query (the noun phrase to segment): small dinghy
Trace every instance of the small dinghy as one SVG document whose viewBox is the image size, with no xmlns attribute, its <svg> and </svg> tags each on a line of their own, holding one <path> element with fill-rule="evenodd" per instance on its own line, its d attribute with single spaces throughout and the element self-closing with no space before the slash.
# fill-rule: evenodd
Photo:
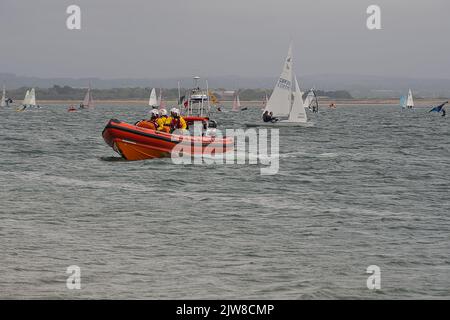
<svg viewBox="0 0 450 320">
<path fill-rule="evenodd" d="M 261 121 L 253 123 L 246 123 L 246 127 L 282 127 L 305 126 L 311 126 L 312 124 L 307 122 L 307 117 L 303 100 L 303 94 L 300 89 L 296 76 L 293 72 L 292 44 L 291 42 L 282 72 L 276 85 L 265 107 L 264 112 L 271 112 L 273 115 L 273 120 L 265 122 Z M 283 118 L 281 121 L 278 117 Z"/>
<path fill-rule="evenodd" d="M 409 89 L 408 96 L 402 96 L 400 100 L 400 104 L 403 109 L 413 109 L 414 107 L 414 101 L 412 91 L 413 90 Z"/>
<path fill-rule="evenodd" d="M 91 90 L 91 83 L 89 83 L 89 86 L 83 101 L 80 105 L 79 109 L 90 109 L 95 107 L 95 105 Z"/>
<path fill-rule="evenodd" d="M 219 154 L 234 150 L 234 138 L 222 138 L 211 136 L 202 136 L 180 135 L 172 134 L 145 128 L 119 121 L 115 119 L 111 119 L 103 130 L 102 135 L 105 142 L 124 158 L 127 160 L 141 160 L 157 158 L 170 157 L 173 148 L 179 144 L 183 144 L 183 152 L 193 155 L 204 153 L 207 147 L 210 154 Z M 207 117 L 185 117 L 186 122 L 191 125 L 196 121 L 208 121 Z"/>
</svg>

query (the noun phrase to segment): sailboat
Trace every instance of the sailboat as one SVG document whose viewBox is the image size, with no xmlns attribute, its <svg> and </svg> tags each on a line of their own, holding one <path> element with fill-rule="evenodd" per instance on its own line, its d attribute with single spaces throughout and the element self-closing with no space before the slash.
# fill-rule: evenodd
<svg viewBox="0 0 450 320">
<path fill-rule="evenodd" d="M 89 86 L 83 101 L 80 105 L 80 109 L 88 108 L 92 108 L 95 106 L 94 103 L 93 97 L 91 91 L 91 86 L 89 83 Z"/>
<path fill-rule="evenodd" d="M 34 88 L 30 90 L 27 90 L 24 98 L 22 102 L 22 108 L 15 110 L 18 111 L 23 111 L 29 107 L 33 106 L 37 106 L 36 105 L 35 91 Z"/>
<path fill-rule="evenodd" d="M 415 108 L 414 107 L 414 103 L 413 98 L 412 91 L 413 90 L 409 89 L 408 95 L 406 103 L 406 108 L 411 109 Z"/>
<path fill-rule="evenodd" d="M 401 96 L 400 101 L 400 106 L 403 108 L 401 109 L 406 109 L 407 105 L 407 97 L 405 96 Z"/>
<path fill-rule="evenodd" d="M 148 105 L 152 108 L 154 109 L 159 107 L 158 99 L 157 97 L 155 88 L 153 88 L 150 95 L 149 100 L 149 101 Z"/>
<path fill-rule="evenodd" d="M 265 107 L 264 112 L 272 112 L 274 117 L 282 117 L 287 119 L 274 122 L 245 123 L 247 127 L 258 127 L 262 126 L 269 127 L 296 126 L 305 126 L 307 123 L 307 117 L 303 101 L 303 95 L 301 91 L 296 77 L 293 71 L 292 44 L 291 42 L 282 72 L 276 85 Z"/>
<path fill-rule="evenodd" d="M 237 92 L 234 99 L 233 104 L 232 110 L 233 112 L 237 112 L 241 110 L 241 105 L 238 92 Z"/>
<path fill-rule="evenodd" d="M 5 107 L 7 106 L 6 97 L 5 98 L 6 92 L 5 85 L 3 85 L 3 89 L 2 96 L 0 103 L 0 107 Z"/>
<path fill-rule="evenodd" d="M 318 112 L 319 107 L 318 103 L 317 96 L 314 89 L 310 89 L 310 90 L 304 101 L 304 107 L 316 113 Z"/>
</svg>

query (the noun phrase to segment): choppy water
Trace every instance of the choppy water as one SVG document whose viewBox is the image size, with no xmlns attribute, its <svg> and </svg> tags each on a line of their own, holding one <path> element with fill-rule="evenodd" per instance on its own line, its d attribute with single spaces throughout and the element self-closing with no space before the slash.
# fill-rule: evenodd
<svg viewBox="0 0 450 320">
<path fill-rule="evenodd" d="M 117 155 L 102 141 L 101 132 L 109 117 L 132 121 L 143 118 L 146 108 L 133 106 L 101 106 L 86 112 L 68 113 L 65 107 L 50 106 L 38 111 L 20 113 L 4 109 L 0 110 L 0 298 L 260 298 L 301 299 L 320 298 L 450 298 L 450 284 L 449 119 L 426 113 L 426 108 L 404 113 L 393 106 L 342 107 L 313 116 L 314 128 L 281 128 L 280 171 L 276 176 L 261 176 L 259 165 L 176 166 L 168 159 L 136 162 L 114 161 Z M 240 127 L 239 122 L 259 117 L 259 108 L 241 113 L 224 113 L 216 115 L 222 127 Z M 366 269 L 370 264 L 381 267 L 381 291 L 368 291 Z M 70 265 L 81 266 L 82 290 L 68 290 L 66 268 Z"/>
</svg>

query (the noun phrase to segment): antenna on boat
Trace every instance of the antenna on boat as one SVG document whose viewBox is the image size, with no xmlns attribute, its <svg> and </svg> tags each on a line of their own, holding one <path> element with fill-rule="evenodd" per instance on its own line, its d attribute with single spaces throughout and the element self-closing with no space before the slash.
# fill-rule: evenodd
<svg viewBox="0 0 450 320">
<path fill-rule="evenodd" d="M 178 104 L 183 103 L 180 101 L 181 99 L 180 84 L 180 81 L 178 81 Z"/>
<path fill-rule="evenodd" d="M 207 103 L 208 113 L 208 117 L 210 114 L 210 105 L 209 90 L 208 80 L 206 80 L 206 89 Z"/>
</svg>

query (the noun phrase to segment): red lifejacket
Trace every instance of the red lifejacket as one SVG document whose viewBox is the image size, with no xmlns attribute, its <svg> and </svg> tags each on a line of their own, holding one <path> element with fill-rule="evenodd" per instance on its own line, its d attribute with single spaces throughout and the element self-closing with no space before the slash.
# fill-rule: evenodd
<svg viewBox="0 0 450 320">
<path fill-rule="evenodd" d="M 182 127 L 181 123 L 180 118 L 173 118 L 171 124 L 171 130 L 173 131 L 177 129 L 181 129 Z"/>
</svg>

